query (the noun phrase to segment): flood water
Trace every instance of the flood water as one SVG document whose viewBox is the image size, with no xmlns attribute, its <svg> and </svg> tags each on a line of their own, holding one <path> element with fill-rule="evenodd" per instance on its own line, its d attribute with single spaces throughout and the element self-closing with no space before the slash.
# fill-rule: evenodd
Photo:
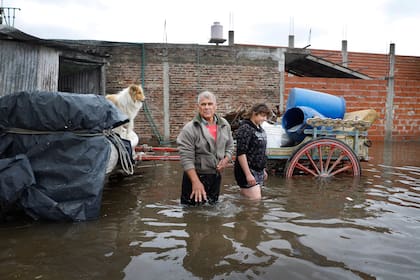
<svg viewBox="0 0 420 280">
<path fill-rule="evenodd" d="M 296 180 L 271 175 L 263 190 L 263 199 L 259 202 L 249 201 L 239 196 L 231 168 L 225 171 L 220 202 L 215 206 L 184 208 L 179 205 L 180 185 L 182 172 L 178 161 L 146 161 L 137 166 L 134 177 L 110 178 L 104 189 L 101 217 L 94 221 L 75 223 L 55 223 L 16 219 L 0 223 L 0 279 L 212 279 L 420 279 L 420 143 L 400 143 L 386 144 L 374 142 L 370 151 L 371 161 L 362 164 L 362 177 L 358 179 L 336 179 L 323 181 L 307 178 Z"/>
</svg>

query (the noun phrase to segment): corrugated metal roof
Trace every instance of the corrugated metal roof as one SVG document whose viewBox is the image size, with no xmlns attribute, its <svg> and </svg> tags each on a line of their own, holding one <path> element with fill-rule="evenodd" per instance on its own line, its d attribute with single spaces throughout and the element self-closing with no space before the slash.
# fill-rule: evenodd
<svg viewBox="0 0 420 280">
<path fill-rule="evenodd" d="M 372 78 L 359 72 L 335 63 L 313 55 L 305 53 L 299 51 L 295 52 L 289 49 L 285 54 L 285 70 L 288 72 L 297 76 L 308 77 L 317 77 L 338 78 L 342 78 L 363 79 L 368 80 L 372 79 Z"/>
<path fill-rule="evenodd" d="M 11 40 L 18 41 L 40 45 L 47 46 L 45 47 L 50 47 L 63 50 L 68 50 L 95 56 L 98 57 L 108 57 L 108 55 L 106 54 L 96 52 L 89 49 L 85 51 L 71 43 L 71 41 L 67 42 L 66 40 L 42 39 L 28 34 L 21 31 L 13 27 L 6 25 L 0 25 L 0 40 Z"/>
<path fill-rule="evenodd" d="M 7 40 L 32 41 L 30 42 L 39 43 L 43 42 L 43 40 L 39 38 L 30 35 L 10 26 L 6 25 L 0 25 L 0 39 Z"/>
</svg>

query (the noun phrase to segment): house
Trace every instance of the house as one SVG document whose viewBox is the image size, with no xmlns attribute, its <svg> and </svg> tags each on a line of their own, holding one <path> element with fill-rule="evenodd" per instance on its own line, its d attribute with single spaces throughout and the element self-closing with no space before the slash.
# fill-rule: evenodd
<svg viewBox="0 0 420 280">
<path fill-rule="evenodd" d="M 58 91 L 105 94 L 105 69 L 107 60 L 105 55 L 99 54 L 72 48 L 72 46 L 65 43 L 52 40 L 44 40 L 27 34 L 7 25 L 0 25 L 0 96 L 15 92 L 29 90 Z"/>
</svg>

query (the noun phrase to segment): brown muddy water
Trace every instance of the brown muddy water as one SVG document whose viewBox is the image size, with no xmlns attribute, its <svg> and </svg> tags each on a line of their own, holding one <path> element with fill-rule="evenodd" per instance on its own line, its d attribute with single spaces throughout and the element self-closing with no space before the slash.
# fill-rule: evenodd
<svg viewBox="0 0 420 280">
<path fill-rule="evenodd" d="M 101 216 L 98 220 L 78 223 L 57 223 L 39 222 L 17 219 L 0 224 L 0 279 L 233 279 L 420 279 L 420 143 L 374 143 L 370 150 L 371 160 L 363 165 L 362 176 L 359 180 L 338 178 L 326 182 L 312 179 L 286 180 L 278 176 L 271 176 L 263 190 L 262 202 L 248 201 L 240 196 L 231 169 L 225 171 L 220 202 L 215 206 L 184 208 L 179 205 L 181 170 L 179 162 L 173 161 L 142 162 L 137 168 L 134 176 L 123 178 L 110 178 L 104 189 Z"/>
</svg>

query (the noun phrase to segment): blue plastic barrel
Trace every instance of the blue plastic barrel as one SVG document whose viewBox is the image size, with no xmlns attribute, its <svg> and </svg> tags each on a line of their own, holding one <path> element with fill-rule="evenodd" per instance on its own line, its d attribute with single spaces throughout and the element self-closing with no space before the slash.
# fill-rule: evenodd
<svg viewBox="0 0 420 280">
<path fill-rule="evenodd" d="M 327 118 L 338 118 L 342 119 L 344 116 L 346 108 L 346 104 L 343 97 L 339 97 L 326 93 L 306 89 L 298 88 L 292 88 L 289 93 L 289 94 L 286 106 L 286 110 L 294 107 L 303 106 L 309 107 L 315 110 L 320 113 Z"/>
<path fill-rule="evenodd" d="M 326 118 L 322 114 L 312 108 L 304 106 L 294 107 L 289 109 L 283 114 L 282 119 L 282 125 L 286 132 L 289 136 L 295 143 L 299 143 L 305 138 L 304 129 L 311 127 L 306 124 L 307 119 L 315 117 Z"/>
</svg>

